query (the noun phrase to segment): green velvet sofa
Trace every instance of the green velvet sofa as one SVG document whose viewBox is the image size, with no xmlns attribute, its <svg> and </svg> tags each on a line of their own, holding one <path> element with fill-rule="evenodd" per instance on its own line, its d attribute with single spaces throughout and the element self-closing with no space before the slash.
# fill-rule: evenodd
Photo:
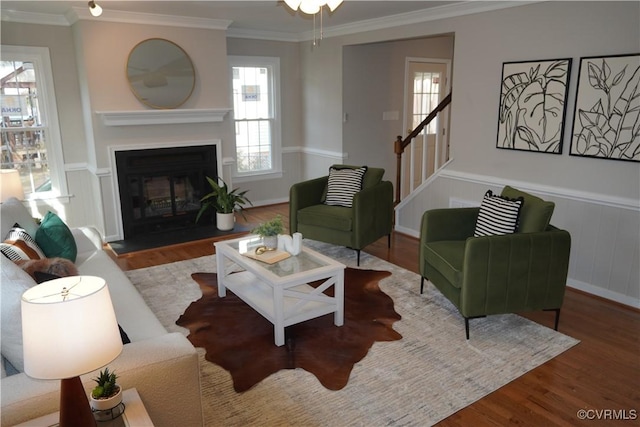
<svg viewBox="0 0 640 427">
<path fill-rule="evenodd" d="M 469 340 L 469 319 L 497 314 L 543 310 L 551 310 L 556 312 L 555 326 L 557 330 L 567 279 L 571 241 L 570 234 L 549 224 L 554 204 L 508 186 L 503 189 L 501 195 L 510 198 L 523 197 L 524 201 L 517 230 L 513 234 L 473 237 L 480 207 L 427 210 L 422 217 L 419 252 L 419 266 L 421 277 L 420 293 L 423 293 L 425 277 L 435 285 L 459 310 L 465 321 L 466 336 Z"/>
<path fill-rule="evenodd" d="M 301 232 L 302 237 L 348 247 L 357 251 L 357 266 L 360 261 L 360 250 L 384 236 L 388 236 L 388 245 L 393 227 L 393 187 L 391 182 L 383 180 L 385 169 L 369 167 L 364 175 L 362 183 L 362 190 L 354 195 L 352 207 L 332 206 L 324 204 L 327 190 L 328 176 L 318 178 L 294 184 L 290 189 L 290 233 Z M 338 168 L 357 168 L 357 166 L 343 165 L 333 165 Z"/>
</svg>

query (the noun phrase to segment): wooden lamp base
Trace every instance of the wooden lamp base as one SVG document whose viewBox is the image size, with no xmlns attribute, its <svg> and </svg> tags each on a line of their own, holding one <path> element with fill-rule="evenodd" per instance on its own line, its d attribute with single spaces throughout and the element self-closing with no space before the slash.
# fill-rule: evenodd
<svg viewBox="0 0 640 427">
<path fill-rule="evenodd" d="M 75 427 L 79 426 L 94 427 L 98 427 L 90 407 L 88 399 L 80 378 L 77 376 L 75 377 L 61 380 L 60 411 L 60 427 Z"/>
</svg>

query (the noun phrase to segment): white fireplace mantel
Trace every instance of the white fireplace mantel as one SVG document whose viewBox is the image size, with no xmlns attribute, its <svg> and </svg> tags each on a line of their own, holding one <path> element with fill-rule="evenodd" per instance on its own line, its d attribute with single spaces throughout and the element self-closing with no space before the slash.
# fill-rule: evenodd
<svg viewBox="0 0 640 427">
<path fill-rule="evenodd" d="M 144 125 L 169 124 L 205 123 L 216 122 L 222 122 L 225 116 L 230 110 L 229 108 L 215 108 L 213 109 L 183 109 L 161 110 L 142 110 L 120 111 L 96 111 L 96 114 L 102 118 L 102 121 L 105 126 L 121 126 Z"/>
</svg>

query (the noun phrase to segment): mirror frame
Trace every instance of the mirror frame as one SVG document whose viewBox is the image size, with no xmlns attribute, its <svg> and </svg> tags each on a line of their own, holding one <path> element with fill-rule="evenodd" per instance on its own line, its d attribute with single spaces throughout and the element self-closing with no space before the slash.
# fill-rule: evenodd
<svg viewBox="0 0 640 427">
<path fill-rule="evenodd" d="M 182 48 L 172 41 L 161 38 L 151 38 L 142 41 L 135 45 L 128 56 L 125 72 L 130 89 L 139 101 L 149 107 L 157 109 L 173 109 L 179 107 L 187 101 L 193 92 L 195 85 L 195 70 L 192 62 L 188 55 Z M 182 67 L 181 72 L 186 74 L 182 76 L 171 75 L 166 68 L 172 62 L 180 61 Z M 175 58 L 170 63 L 166 63 L 167 58 Z M 149 75 L 140 80 L 144 74 L 143 69 Z M 162 42 L 159 46 L 157 42 Z M 137 71 L 131 72 L 132 69 Z"/>
</svg>

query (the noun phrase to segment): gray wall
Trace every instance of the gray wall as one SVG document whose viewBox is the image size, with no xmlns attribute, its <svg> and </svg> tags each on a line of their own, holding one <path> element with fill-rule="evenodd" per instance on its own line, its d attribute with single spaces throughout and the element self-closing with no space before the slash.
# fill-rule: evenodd
<svg viewBox="0 0 640 427">
<path fill-rule="evenodd" d="M 331 75 L 348 63 L 341 53 L 344 47 L 442 34 L 455 34 L 451 131 L 452 162 L 445 172 L 420 194 L 402 203 L 397 210 L 396 229 L 417 236 L 422 213 L 427 209 L 448 206 L 457 199 L 477 204 L 488 187 L 498 190 L 508 183 L 557 202 L 553 223 L 570 231 L 573 237 L 570 285 L 632 306 L 640 306 L 639 243 L 640 168 L 638 163 L 568 156 L 569 141 L 579 57 L 583 56 L 610 55 L 640 51 L 640 5 L 636 2 L 544 2 L 388 29 L 326 39 L 317 51 L 303 54 L 304 68 L 310 71 L 303 74 L 305 93 L 329 93 L 330 100 L 343 99 L 349 90 L 321 77 Z M 568 100 L 563 155 L 556 155 L 495 149 L 502 62 L 562 58 L 574 59 Z M 304 98 L 306 115 L 325 125 L 322 133 L 337 138 L 344 127 L 341 114 L 323 109 Z M 371 156 L 370 141 L 343 141 L 339 144 L 332 138 L 332 150 L 354 153 L 366 152 Z M 327 140 L 314 132 L 305 132 L 306 144 L 311 147 L 322 147 Z M 358 114 L 376 117 L 380 112 L 374 105 Z M 377 73 L 392 72 L 393 68 L 379 61 Z M 387 154 L 377 154 L 381 164 L 393 153 L 391 145 Z M 306 160 L 312 164 L 316 157 L 311 152 Z"/>
<path fill-rule="evenodd" d="M 343 47 L 343 113 L 348 117 L 343 123 L 343 151 L 349 153 L 348 163 L 384 167 L 386 179 L 395 180 L 396 158 L 392 155 L 394 142 L 398 135 L 406 136 L 407 130 L 403 128 L 403 118 L 405 87 L 405 59 L 409 57 L 449 60 L 453 59 L 454 36 L 444 36 L 347 46 Z M 399 112 L 399 120 L 383 120 L 383 112 Z"/>
</svg>

